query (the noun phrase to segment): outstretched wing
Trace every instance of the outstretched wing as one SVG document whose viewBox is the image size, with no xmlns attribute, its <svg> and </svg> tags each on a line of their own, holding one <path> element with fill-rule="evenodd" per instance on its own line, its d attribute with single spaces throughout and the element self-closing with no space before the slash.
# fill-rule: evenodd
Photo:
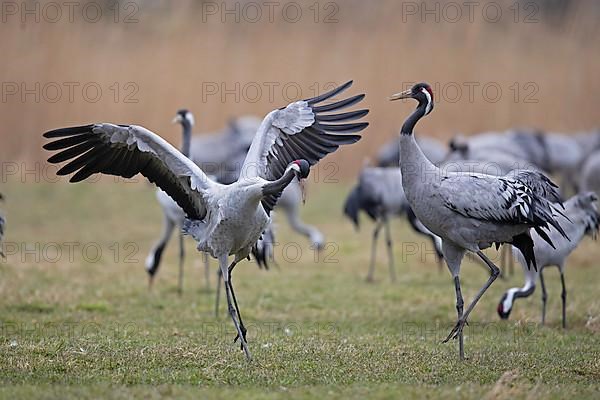
<svg viewBox="0 0 600 400">
<path fill-rule="evenodd" d="M 288 164 L 294 160 L 305 159 L 312 166 L 328 154 L 337 150 L 339 146 L 354 143 L 360 139 L 360 135 L 353 134 L 368 127 L 368 122 L 353 122 L 365 116 L 370 111 L 366 109 L 340 113 L 339 111 L 358 103 L 364 98 L 364 94 L 358 95 L 327 104 L 322 103 L 343 92 L 352 85 L 351 81 L 329 92 L 314 98 L 291 103 L 287 107 L 273 111 L 266 116 L 256 134 L 244 162 L 241 172 L 243 178 L 261 177 L 268 180 L 276 180 L 282 176 Z M 263 205 L 268 213 L 273 208 L 277 200 L 277 196 L 269 196 L 263 200 Z"/>
<path fill-rule="evenodd" d="M 469 218 L 505 224 L 523 224 L 532 226 L 545 239 L 552 244 L 546 233 L 540 229 L 551 225 L 566 238 L 566 234 L 557 221 L 554 215 L 562 212 L 551 202 L 560 199 L 555 185 L 541 173 L 530 171 L 521 171 L 516 174 L 497 177 L 481 174 L 451 174 L 442 178 L 440 186 L 440 194 L 445 200 L 445 206 L 457 213 Z"/>
<path fill-rule="evenodd" d="M 88 125 L 57 129 L 44 133 L 44 137 L 54 140 L 44 145 L 44 149 L 57 152 L 47 160 L 51 163 L 69 162 L 57 171 L 58 176 L 74 173 L 69 182 L 79 182 L 94 174 L 99 173 L 130 178 L 140 173 L 167 193 L 185 212 L 190 219 L 203 219 L 206 213 L 204 194 L 211 182 L 200 168 L 161 137 L 142 127 L 133 125 L 115 125 L 106 123 Z"/>
</svg>

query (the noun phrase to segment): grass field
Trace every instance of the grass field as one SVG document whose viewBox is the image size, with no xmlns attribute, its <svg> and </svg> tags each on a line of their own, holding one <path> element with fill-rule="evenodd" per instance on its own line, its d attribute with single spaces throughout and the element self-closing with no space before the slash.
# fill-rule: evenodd
<svg viewBox="0 0 600 400">
<path fill-rule="evenodd" d="M 568 297 L 568 330 L 560 330 L 560 289 L 557 270 L 546 272 L 550 295 L 547 327 L 540 326 L 540 293 L 517 303 L 509 322 L 499 320 L 494 309 L 504 289 L 522 284 L 520 268 L 509 280 L 496 282 L 473 313 L 465 338 L 468 361 L 458 362 L 456 343 L 440 344 L 455 320 L 454 291 L 448 271 L 439 271 L 431 253 L 430 244 L 410 232 L 404 220 L 394 222 L 398 283 L 389 282 L 384 247 L 380 244 L 375 284 L 364 282 L 368 262 L 371 224 L 366 222 L 358 234 L 341 215 L 341 206 L 349 185 L 312 185 L 303 215 L 324 230 L 330 244 L 318 263 L 306 240 L 291 234 L 284 220 L 278 220 L 278 267 L 265 273 L 248 261 L 238 266 L 233 277 L 241 309 L 249 330 L 249 344 L 255 360 L 248 364 L 238 346 L 233 345 L 234 330 L 223 305 L 218 320 L 213 314 L 216 262 L 212 261 L 211 288 L 206 290 L 199 255 L 195 254 L 192 241 L 188 239 L 185 286 L 183 296 L 177 296 L 176 241 L 168 249 L 153 292 L 149 292 L 142 261 L 160 229 L 161 219 L 152 188 L 144 184 L 114 184 L 109 180 L 93 184 L 35 183 L 8 182 L 1 188 L 7 199 L 2 206 L 8 221 L 5 250 L 8 256 L 0 265 L 0 393 L 2 398 L 118 398 L 141 397 L 302 398 L 314 397 L 397 398 L 597 398 L 600 390 L 600 306 L 597 244 L 588 239 L 570 259 L 567 275 Z M 485 270 L 472 262 L 463 264 L 463 292 L 467 302 L 486 278 Z"/>
</svg>

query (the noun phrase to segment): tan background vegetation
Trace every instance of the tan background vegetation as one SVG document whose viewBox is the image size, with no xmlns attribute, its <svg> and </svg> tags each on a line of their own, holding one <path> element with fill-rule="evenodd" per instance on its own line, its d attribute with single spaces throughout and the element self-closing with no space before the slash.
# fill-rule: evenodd
<svg viewBox="0 0 600 400">
<path fill-rule="evenodd" d="M 43 161 L 41 132 L 60 126 L 100 121 L 142 124 L 178 144 L 180 130 L 169 123 L 176 109 L 184 106 L 196 112 L 197 133 L 219 129 L 232 115 L 263 114 L 286 103 L 282 89 L 287 83 L 301 88 L 305 98 L 329 83 L 355 79 L 354 93 L 366 92 L 371 124 L 361 143 L 336 154 L 332 159 L 343 164 L 345 173 L 354 174 L 364 159 L 393 136 L 414 104 L 389 103 L 386 97 L 416 81 L 427 81 L 448 93 L 437 93 L 436 111 L 418 127 L 420 131 L 445 139 L 460 131 L 466 134 L 524 126 L 568 132 L 597 128 L 600 95 L 598 5 L 593 1 L 574 1 L 558 13 L 541 6 L 534 16 L 538 23 L 514 22 L 513 2 L 496 2 L 504 6 L 503 17 L 495 24 L 482 18 L 483 5 L 475 9 L 473 23 L 465 15 L 456 23 L 429 15 L 423 24 L 421 17 L 403 14 L 402 2 L 393 0 L 370 1 L 335 1 L 335 9 L 321 1 L 319 23 L 314 22 L 313 2 L 299 2 L 304 14 L 297 24 L 283 20 L 281 11 L 286 2 L 276 4 L 274 23 L 265 15 L 255 24 L 248 13 L 237 24 L 232 16 L 207 15 L 201 2 L 179 0 L 176 7 L 168 2 L 140 1 L 135 23 L 122 23 L 129 9 L 123 9 L 116 24 L 109 9 L 98 23 L 85 22 L 76 11 L 73 24 L 64 16 L 57 23 L 7 16 L 0 27 L 1 81 L 27 85 L 78 82 L 73 102 L 68 101 L 66 88 L 56 104 L 18 95 L 4 97 L 0 109 L 2 144 L 0 154 L 2 160 Z M 223 102 L 219 95 L 203 96 L 203 88 L 212 83 L 234 89 L 237 82 L 240 88 L 262 87 L 262 95 L 254 102 L 245 101 L 257 92 L 238 92 L 238 101 L 230 94 Z M 82 100 L 81 86 L 92 81 L 104 90 L 99 102 L 93 103 Z M 481 88 L 489 83 L 499 85 L 503 94 L 497 102 L 486 101 Z M 127 82 L 133 82 L 139 90 L 133 97 L 138 103 L 124 103 Z M 216 2 L 218 7 L 244 7 L 247 2 Z M 534 90 L 526 83 L 533 82 L 538 91 L 532 97 L 537 103 L 525 103 L 525 97 Z M 466 82 L 477 82 L 473 102 L 469 98 Z M 323 23 L 326 14 L 334 10 L 336 23 Z M 120 89 L 117 102 L 110 88 L 116 81 Z M 269 100 L 267 85 L 280 85 Z M 463 88 L 458 102 L 448 101 L 456 96 L 456 86 Z M 447 2 L 428 2 L 429 7 L 445 7 Z M 516 100 L 512 85 L 517 83 L 520 92 Z"/>
</svg>

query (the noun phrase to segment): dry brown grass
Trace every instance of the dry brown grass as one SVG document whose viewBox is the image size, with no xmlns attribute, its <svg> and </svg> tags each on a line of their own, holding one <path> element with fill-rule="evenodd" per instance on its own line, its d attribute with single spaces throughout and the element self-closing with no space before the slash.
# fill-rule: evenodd
<svg viewBox="0 0 600 400">
<path fill-rule="evenodd" d="M 58 103 L 34 102 L 31 96 L 24 101 L 13 95 L 3 102 L 0 113 L 3 125 L 1 160 L 42 160 L 40 133 L 50 128 L 93 121 L 135 122 L 146 126 L 177 142 L 180 130 L 168 124 L 175 110 L 184 106 L 196 112 L 199 131 L 218 129 L 229 116 L 251 113 L 262 114 L 285 103 L 281 89 L 276 89 L 273 100 L 266 95 L 265 82 L 298 83 L 306 96 L 311 95 L 313 85 L 355 79 L 355 92 L 366 91 L 371 125 L 362 143 L 337 154 L 335 160 L 350 166 L 343 171 L 353 175 L 361 164 L 360 160 L 393 135 L 413 105 L 388 103 L 387 96 L 411 82 L 425 80 L 446 87 L 453 81 L 464 89 L 460 102 L 451 103 L 439 92 L 436 112 L 420 125 L 420 130 L 445 139 L 457 132 L 470 133 L 521 126 L 532 126 L 550 130 L 571 131 L 596 128 L 600 88 L 597 16 L 586 6 L 575 7 L 556 24 L 548 23 L 540 13 L 540 23 L 514 23 L 508 13 L 497 24 L 487 23 L 476 13 L 475 22 L 421 22 L 413 16 L 402 22 L 401 1 L 384 0 L 376 2 L 338 1 L 337 24 L 315 23 L 308 15 L 309 2 L 301 2 L 306 16 L 294 25 L 277 18 L 275 23 L 223 22 L 215 16 L 203 23 L 201 6 L 191 1 L 180 1 L 176 10 L 167 5 L 139 10 L 137 24 L 118 24 L 104 20 L 98 23 L 21 23 L 13 17 L 1 25 L 2 82 L 24 82 L 30 87 L 39 81 L 42 86 L 50 82 L 97 82 L 104 91 L 98 103 L 85 102 L 77 88 L 73 104 L 66 101 L 66 90 Z M 234 101 L 231 95 L 224 104 L 217 95 L 202 99 L 202 84 L 208 82 L 224 83 L 231 89 L 237 81 L 242 86 L 254 82 L 265 89 L 257 102 Z M 467 98 L 465 82 L 498 83 L 504 93 L 497 103 L 485 102 L 480 89 L 476 89 L 473 103 Z M 138 104 L 123 104 L 125 82 L 136 82 Z M 540 90 L 534 97 L 538 103 L 524 103 L 526 82 L 534 82 Z M 109 88 L 116 81 L 121 86 L 120 101 L 115 102 Z M 516 82 L 521 88 L 520 98 L 516 102 L 509 86 Z"/>
</svg>

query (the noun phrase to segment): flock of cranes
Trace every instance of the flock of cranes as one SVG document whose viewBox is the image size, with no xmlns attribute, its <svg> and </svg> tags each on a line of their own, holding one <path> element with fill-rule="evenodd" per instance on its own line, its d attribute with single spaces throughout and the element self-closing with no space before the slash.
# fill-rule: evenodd
<svg viewBox="0 0 600 400">
<path fill-rule="evenodd" d="M 445 340 L 458 339 L 459 357 L 464 358 L 463 329 L 477 303 L 500 274 L 500 270 L 481 250 L 494 246 L 506 245 L 523 267 L 526 278 L 525 287 L 508 289 L 498 305 L 500 318 L 508 318 L 516 298 L 533 294 L 538 275 L 542 289 L 544 322 L 546 294 L 542 269 L 550 265 L 559 266 L 563 288 L 563 327 L 566 322 L 565 259 L 586 235 L 596 236 L 600 220 L 595 204 L 597 196 L 590 192 L 579 192 L 564 203 L 557 187 L 544 173 L 556 173 L 571 191 L 599 189 L 600 157 L 589 148 L 600 148 L 599 135 L 582 135 L 572 138 L 529 131 L 483 134 L 468 138 L 457 137 L 451 142 L 449 151 L 435 140 L 413 134 L 416 123 L 434 110 L 434 93 L 427 83 L 419 83 L 406 91 L 393 95 L 389 100 L 414 99 L 418 106 L 403 123 L 398 140 L 382 149 L 377 158 L 378 166 L 364 168 L 344 207 L 344 212 L 358 228 L 358 214 L 363 210 L 375 223 L 368 280 L 373 280 L 377 239 L 382 226 L 385 230 L 391 280 L 396 280 L 390 219 L 405 214 L 414 230 L 430 239 L 440 260 L 446 262 L 452 276 L 456 297 L 457 322 Z M 317 249 L 325 244 L 323 233 L 299 220 L 298 209 L 303 197 L 303 181 L 322 158 L 344 146 L 356 143 L 369 123 L 362 121 L 370 110 L 350 108 L 363 101 L 364 94 L 337 99 L 353 85 L 351 81 L 314 98 L 293 102 L 268 114 L 261 120 L 250 117 L 231 121 L 225 131 L 210 135 L 193 136 L 194 118 L 188 110 L 178 110 L 174 122 L 181 124 L 183 136 L 181 151 L 142 126 L 101 123 L 50 130 L 43 135 L 50 140 L 43 148 L 55 153 L 48 158 L 49 163 L 66 163 L 58 170 L 57 175 L 71 175 L 70 182 L 78 182 L 98 173 L 130 178 L 139 173 L 157 186 L 157 197 L 164 214 L 163 232 L 146 259 L 146 268 L 151 282 L 159 267 L 162 254 L 174 230 L 179 230 L 179 288 L 183 286 L 184 234 L 196 240 L 196 249 L 218 261 L 219 281 L 224 284 L 229 314 L 242 349 L 250 361 L 251 357 L 246 338 L 247 332 L 233 287 L 232 272 L 237 264 L 252 254 L 259 265 L 267 267 L 273 256 L 274 231 L 271 223 L 273 211 L 285 213 L 292 228 L 308 238 Z M 466 308 L 461 289 L 460 268 L 466 251 L 477 255 L 489 271 L 489 277 Z M 208 284 L 208 258 L 204 267 Z M 581 180 L 574 179 L 581 169 Z"/>
</svg>

